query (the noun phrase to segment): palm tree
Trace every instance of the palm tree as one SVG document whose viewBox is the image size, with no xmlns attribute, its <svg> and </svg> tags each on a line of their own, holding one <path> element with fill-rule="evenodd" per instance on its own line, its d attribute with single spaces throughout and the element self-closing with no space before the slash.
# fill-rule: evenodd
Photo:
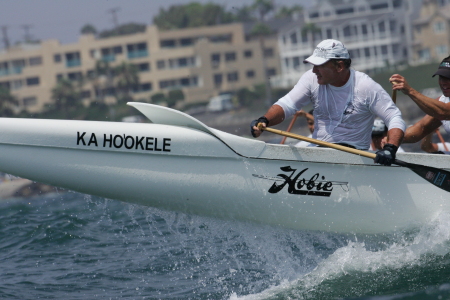
<svg viewBox="0 0 450 300">
<path fill-rule="evenodd" d="M 321 29 L 313 23 L 306 23 L 303 27 L 301 32 L 303 36 L 304 35 L 306 34 L 312 50 L 312 52 L 314 51 L 316 46 L 314 36 L 315 38 L 315 34 L 321 32 Z"/>
<path fill-rule="evenodd" d="M 71 109 L 79 107 L 81 104 L 81 94 L 79 90 L 74 85 L 72 81 L 65 79 L 61 79 L 57 84 L 52 90 L 52 97 L 51 97 L 54 102 L 54 109 L 58 111 L 62 111 L 65 117 L 69 119 L 69 112 Z"/>
<path fill-rule="evenodd" d="M 106 90 L 109 91 L 113 84 L 112 81 L 113 71 L 110 66 L 108 62 L 99 59 L 96 63 L 93 73 L 89 76 L 95 91 L 96 99 L 102 104 L 104 103 L 105 95 L 104 91 Z"/>
<path fill-rule="evenodd" d="M 13 114 L 13 106 L 18 106 L 19 102 L 16 97 L 11 94 L 9 89 L 1 87 L 0 88 L 0 115 L 3 116 L 12 116 Z"/>
<path fill-rule="evenodd" d="M 129 93 L 133 90 L 138 88 L 139 84 L 139 79 L 138 70 L 136 66 L 132 64 L 126 62 L 122 62 L 119 66 L 116 67 L 114 71 L 115 75 L 115 85 L 117 89 L 117 98 L 118 102 L 121 100 L 126 100 L 124 101 L 133 100 Z"/>
<path fill-rule="evenodd" d="M 266 15 L 271 12 L 275 8 L 272 0 L 254 0 L 252 7 L 259 15 L 259 22 L 255 25 L 251 31 L 251 34 L 258 37 L 262 54 L 263 75 L 265 79 L 266 93 L 266 97 L 265 106 L 270 107 L 272 103 L 272 95 L 270 81 L 269 77 L 267 75 L 267 66 L 265 58 L 265 37 L 266 37 L 272 34 L 271 29 L 264 22 Z"/>
</svg>

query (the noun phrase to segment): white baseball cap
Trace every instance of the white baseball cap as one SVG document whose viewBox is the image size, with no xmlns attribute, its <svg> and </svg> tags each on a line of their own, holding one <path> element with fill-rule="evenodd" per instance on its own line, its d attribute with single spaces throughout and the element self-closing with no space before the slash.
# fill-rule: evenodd
<svg viewBox="0 0 450 300">
<path fill-rule="evenodd" d="M 312 55 L 303 61 L 305 63 L 310 63 L 314 65 L 321 65 L 325 63 L 331 59 L 349 59 L 350 57 L 348 50 L 345 47 L 342 42 L 332 39 L 324 40 L 318 44 Z"/>
</svg>

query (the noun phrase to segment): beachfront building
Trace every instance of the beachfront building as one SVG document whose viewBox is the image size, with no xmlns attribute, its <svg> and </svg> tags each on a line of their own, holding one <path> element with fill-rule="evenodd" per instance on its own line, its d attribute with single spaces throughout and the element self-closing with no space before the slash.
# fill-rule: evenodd
<svg viewBox="0 0 450 300">
<path fill-rule="evenodd" d="M 140 85 L 132 91 L 134 100 L 149 101 L 151 95 L 158 93 L 166 93 L 171 89 L 182 89 L 186 103 L 206 102 L 210 98 L 221 93 L 234 91 L 243 87 L 248 87 L 265 81 L 265 76 L 273 76 L 280 73 L 280 66 L 277 39 L 276 35 L 265 39 L 265 50 L 261 49 L 259 40 L 250 36 L 251 26 L 238 23 L 225 25 L 177 30 L 161 31 L 155 26 L 148 26 L 143 33 L 98 39 L 93 35 L 81 35 L 77 44 L 61 44 L 56 40 L 46 40 L 39 44 L 10 47 L 0 52 L 0 86 L 7 88 L 20 100 L 19 110 L 24 109 L 30 112 L 40 112 L 51 100 L 52 90 L 62 78 L 78 82 L 82 78 L 91 78 L 98 61 L 106 61 L 113 67 L 125 62 L 135 65 L 139 71 Z M 106 103 L 115 101 L 111 90 L 108 86 L 108 78 L 97 78 L 97 81 L 86 80 L 82 87 L 84 102 L 94 101 L 99 97 L 104 97 Z"/>
<path fill-rule="evenodd" d="M 318 43 L 324 39 L 336 39 L 342 41 L 349 51 L 352 59 L 352 68 L 369 73 L 391 66 L 409 62 L 411 55 L 410 51 L 412 43 L 411 22 L 418 14 L 421 1 L 389 0 L 316 0 L 313 6 L 305 10 L 303 14 L 297 16 L 297 20 L 280 30 L 278 39 L 281 59 L 281 74 L 272 80 L 272 85 L 286 87 L 293 86 L 304 72 L 312 67 L 308 64 L 303 64 L 303 60 L 311 54 Z"/>
<path fill-rule="evenodd" d="M 448 33 L 450 28 L 450 5 L 448 0 L 423 0 L 423 4 L 420 13 L 420 17 L 413 22 L 413 34 L 414 38 L 413 51 L 413 62 L 416 64 L 426 63 L 436 61 L 440 62 L 444 58 L 450 55 L 450 37 Z"/>
</svg>

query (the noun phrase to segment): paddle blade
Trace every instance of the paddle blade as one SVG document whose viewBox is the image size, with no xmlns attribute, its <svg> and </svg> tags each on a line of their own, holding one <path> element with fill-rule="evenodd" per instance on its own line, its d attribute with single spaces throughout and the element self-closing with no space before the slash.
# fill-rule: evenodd
<svg viewBox="0 0 450 300">
<path fill-rule="evenodd" d="M 396 160 L 395 164 L 409 168 L 411 170 L 421 177 L 423 178 L 432 184 L 450 193 L 450 172 L 445 170 L 432 167 L 409 163 L 400 160 Z"/>
</svg>

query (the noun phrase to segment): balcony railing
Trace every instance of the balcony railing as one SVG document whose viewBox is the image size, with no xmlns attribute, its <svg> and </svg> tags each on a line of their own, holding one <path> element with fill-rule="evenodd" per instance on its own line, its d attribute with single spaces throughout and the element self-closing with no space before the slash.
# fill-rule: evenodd
<svg viewBox="0 0 450 300">
<path fill-rule="evenodd" d="M 143 57 L 147 57 L 148 55 L 148 51 L 146 50 L 137 50 L 139 51 L 128 52 L 128 58 L 131 59 Z"/>
<path fill-rule="evenodd" d="M 103 61 L 106 62 L 114 62 L 115 60 L 115 55 L 103 55 L 102 58 Z"/>
<path fill-rule="evenodd" d="M 81 60 L 79 59 L 74 59 L 72 60 L 67 60 L 66 62 L 66 66 L 68 67 L 72 67 L 81 66 Z"/>
<path fill-rule="evenodd" d="M 21 74 L 22 72 L 22 68 L 20 67 L 14 67 L 10 69 L 0 69 L 0 77 L 3 76 L 5 76 L 17 74 Z"/>
</svg>

